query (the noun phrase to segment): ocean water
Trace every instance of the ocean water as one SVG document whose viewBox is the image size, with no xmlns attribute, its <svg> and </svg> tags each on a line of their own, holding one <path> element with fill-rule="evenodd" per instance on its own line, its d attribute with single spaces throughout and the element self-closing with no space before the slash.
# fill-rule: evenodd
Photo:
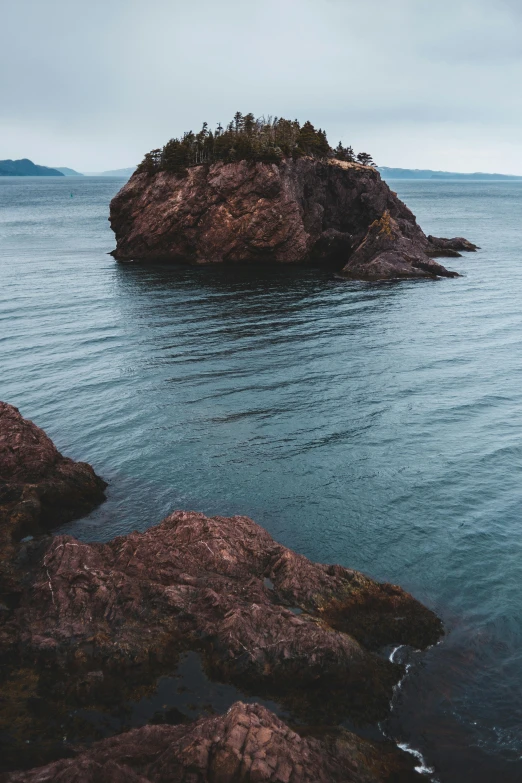
<svg viewBox="0 0 522 783">
<path fill-rule="evenodd" d="M 109 201 L 124 182 L 113 178 L 59 179 L 1 178 L 0 187 L 0 395 L 45 429 L 65 454 L 90 462 L 110 483 L 107 502 L 90 516 L 62 529 L 86 540 L 106 540 L 134 529 L 144 530 L 175 508 L 197 509 L 212 514 L 249 514 L 285 544 L 316 560 L 340 563 L 404 586 L 442 616 L 447 633 L 442 643 L 423 654 L 397 650 L 412 666 L 397 693 L 385 731 L 399 742 L 422 753 L 431 779 L 446 783 L 509 783 L 522 780 L 522 299 L 522 182 L 395 181 L 390 184 L 413 210 L 426 232 L 444 236 L 462 235 L 482 246 L 479 252 L 446 262 L 463 275 L 457 279 L 376 284 L 339 281 L 330 273 L 299 269 L 170 268 L 117 265 L 107 253 L 115 246 L 107 220 Z"/>
</svg>

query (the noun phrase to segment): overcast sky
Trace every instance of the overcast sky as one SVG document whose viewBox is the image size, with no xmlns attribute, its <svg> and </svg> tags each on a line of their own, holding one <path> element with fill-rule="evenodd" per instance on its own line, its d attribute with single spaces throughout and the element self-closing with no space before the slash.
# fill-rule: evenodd
<svg viewBox="0 0 522 783">
<path fill-rule="evenodd" d="M 198 130 L 203 120 L 226 123 L 237 110 L 309 120 L 326 130 L 331 144 L 339 141 L 372 154 L 379 165 L 465 171 L 484 171 L 522 174 L 522 0 L 310 0 L 54 0 L 1 0 L 0 91 L 0 159 L 27 157 L 43 165 L 69 166 L 85 172 L 136 165 L 145 152 L 190 129 Z"/>
</svg>

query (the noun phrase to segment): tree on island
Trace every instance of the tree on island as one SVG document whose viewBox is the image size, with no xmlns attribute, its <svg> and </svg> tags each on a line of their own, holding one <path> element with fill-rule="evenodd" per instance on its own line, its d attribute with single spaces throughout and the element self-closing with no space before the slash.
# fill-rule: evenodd
<svg viewBox="0 0 522 783">
<path fill-rule="evenodd" d="M 196 134 L 192 131 L 185 132 L 181 138 L 173 138 L 161 149 L 156 149 L 146 154 L 136 171 L 151 175 L 161 170 L 184 175 L 190 167 L 213 163 L 218 161 L 229 162 L 245 160 L 255 162 L 278 163 L 285 158 L 309 157 L 319 160 L 335 159 L 374 166 L 371 156 L 365 152 L 355 156 L 352 146 L 344 147 L 340 141 L 335 151 L 328 143 L 326 132 L 320 128 L 316 129 L 309 120 L 302 125 L 296 120 L 291 121 L 280 117 L 264 116 L 256 119 L 252 113 L 244 114 L 236 112 L 233 119 L 224 129 L 220 122 L 213 133 L 209 128 L 208 123 L 204 122 L 200 132 Z"/>
<path fill-rule="evenodd" d="M 376 165 L 371 155 L 365 152 L 362 152 L 357 155 L 357 161 L 362 165 L 375 167 Z"/>
<path fill-rule="evenodd" d="M 351 146 L 343 147 L 341 140 L 337 147 L 334 151 L 334 157 L 339 160 L 349 162 L 356 162 L 356 157 L 353 149 Z"/>
</svg>

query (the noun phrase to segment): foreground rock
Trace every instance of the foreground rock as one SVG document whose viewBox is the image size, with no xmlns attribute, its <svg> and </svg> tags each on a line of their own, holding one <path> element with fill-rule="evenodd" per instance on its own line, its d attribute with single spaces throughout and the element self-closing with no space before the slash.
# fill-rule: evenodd
<svg viewBox="0 0 522 783">
<path fill-rule="evenodd" d="M 0 596 L 14 587 L 14 559 L 15 543 L 25 536 L 41 533 L 53 527 L 86 514 L 103 501 L 106 484 L 88 464 L 77 462 L 63 456 L 44 432 L 29 420 L 24 419 L 16 408 L 4 402 L 0 402 Z"/>
<path fill-rule="evenodd" d="M 181 651 L 200 650 L 212 678 L 235 684 L 244 691 L 276 699 L 304 721 L 335 721 L 347 716 L 360 721 L 374 721 L 386 715 L 394 686 L 403 670 L 372 652 L 386 644 L 409 644 L 420 649 L 435 642 L 442 632 L 439 619 L 399 587 L 375 582 L 359 573 L 342 567 L 316 564 L 275 542 L 267 532 L 246 517 L 209 517 L 193 512 L 175 512 L 153 529 L 118 538 L 106 544 L 87 544 L 64 535 L 23 545 L 25 587 L 15 612 L 4 628 L 4 653 L 13 666 L 9 688 L 14 689 L 18 678 L 27 679 L 27 666 L 37 667 L 38 682 L 31 691 L 31 698 L 43 693 L 48 701 L 90 705 L 120 698 L 139 684 L 153 683 L 158 674 L 171 671 Z"/>
<path fill-rule="evenodd" d="M 332 729 L 320 738 L 300 736 L 262 706 L 237 703 L 223 716 L 201 720 L 190 726 L 147 726 L 101 742 L 75 758 L 62 760 L 32 771 L 13 773 L 5 777 L 5 783 L 109 783 L 225 783 L 229 781 L 265 783 L 377 783 L 381 781 L 414 781 L 423 779 L 414 770 L 414 761 L 390 745 L 376 746 L 346 731 Z"/>
<path fill-rule="evenodd" d="M 475 246 L 463 240 L 428 238 L 416 223 L 415 217 L 390 189 L 374 168 L 333 160 L 322 162 L 308 157 L 296 160 L 286 159 L 279 164 L 242 162 L 191 167 L 186 176 L 163 172 L 153 174 L 135 173 L 111 203 L 110 220 L 118 242 L 113 257 L 123 261 L 190 263 L 202 264 L 223 262 L 236 263 L 273 262 L 290 264 L 309 263 L 334 266 L 348 277 L 371 280 L 410 277 L 457 276 L 430 258 L 435 255 L 459 255 L 458 250 L 475 250 Z M 380 236 L 383 219 L 391 227 L 384 237 Z"/>
<path fill-rule="evenodd" d="M 373 722 L 386 715 L 394 687 L 404 670 L 376 653 L 385 644 L 408 644 L 421 648 L 436 642 L 443 630 L 437 617 L 399 587 L 379 583 L 354 570 L 314 563 L 277 543 L 266 531 L 246 517 L 209 517 L 193 512 L 177 512 L 144 533 L 132 533 L 105 544 L 81 542 L 70 536 L 44 537 L 17 543 L 22 531 L 51 526 L 91 508 L 103 495 L 104 484 L 87 465 L 63 458 L 45 434 L 10 405 L 1 404 L 3 504 L 0 508 L 3 536 L 4 585 L 10 583 L 9 601 L 0 606 L 0 765 L 6 768 L 36 765 L 70 752 L 70 742 L 92 741 L 97 735 L 85 717 L 140 699 L 154 688 L 158 676 L 172 672 L 184 651 L 198 651 L 211 678 L 237 685 L 245 692 L 278 701 L 301 723 L 333 724 L 348 716 L 357 722 Z M 298 752 L 310 752 L 310 764 L 322 765 L 332 780 L 340 780 L 346 754 L 367 746 L 361 768 L 369 776 L 352 780 L 385 780 L 371 759 L 388 759 L 386 768 L 412 770 L 398 750 L 391 754 L 353 737 L 307 746 L 266 710 L 241 706 L 229 717 L 187 728 L 141 730 L 101 745 L 74 763 L 64 762 L 29 780 L 90 780 L 89 775 L 104 773 L 104 780 L 119 781 L 126 772 L 128 747 L 135 747 L 143 765 L 136 780 L 231 780 L 216 770 L 221 731 L 233 738 L 254 720 L 262 737 L 277 736 L 275 768 L 265 757 L 269 770 L 255 780 L 305 780 L 313 778 L 276 776 L 286 763 L 295 766 Z M 157 770 L 163 754 L 157 739 L 162 737 L 164 753 L 179 756 L 180 778 Z M 188 747 L 202 766 L 198 778 L 183 754 Z M 103 747 L 115 749 L 110 761 L 100 762 Z M 241 745 L 242 763 L 254 758 Z"/>
</svg>

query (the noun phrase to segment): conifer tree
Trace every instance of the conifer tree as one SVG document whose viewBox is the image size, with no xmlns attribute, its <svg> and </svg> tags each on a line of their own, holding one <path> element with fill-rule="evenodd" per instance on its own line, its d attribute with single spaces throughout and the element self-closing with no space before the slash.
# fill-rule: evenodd
<svg viewBox="0 0 522 783">
<path fill-rule="evenodd" d="M 343 146 L 341 141 L 340 140 L 337 146 L 334 151 L 334 155 L 337 160 L 344 161 L 346 160 L 344 147 Z"/>
<path fill-rule="evenodd" d="M 332 157 L 346 161 L 356 161 L 352 146 L 344 147 L 341 141 L 334 151 L 329 145 L 325 131 L 320 128 L 316 130 L 310 120 L 301 125 L 297 120 L 291 121 L 284 118 L 270 115 L 256 119 L 252 113 L 244 114 L 236 112 L 233 119 L 225 128 L 219 122 L 214 133 L 208 128 L 208 123 L 204 122 L 200 132 L 195 134 L 191 131 L 184 133 L 181 139 L 171 139 L 162 150 L 157 149 L 147 153 L 137 170 L 151 175 L 162 170 L 184 175 L 189 167 L 221 161 L 228 162 L 239 160 L 278 163 L 284 158 L 297 158 L 304 155 L 323 160 Z M 375 165 L 369 153 L 360 153 L 356 159 L 365 165 Z"/>
<path fill-rule="evenodd" d="M 374 161 L 373 160 L 371 155 L 365 152 L 362 152 L 357 155 L 357 161 L 362 165 L 375 167 L 376 165 Z"/>
<path fill-rule="evenodd" d="M 239 134 L 243 128 L 243 116 L 241 112 L 237 112 L 234 116 L 234 126 L 236 134 Z"/>
<path fill-rule="evenodd" d="M 255 128 L 256 123 L 254 115 L 251 113 L 247 113 L 243 118 L 243 129 L 245 133 L 249 136 L 251 136 Z"/>
</svg>

